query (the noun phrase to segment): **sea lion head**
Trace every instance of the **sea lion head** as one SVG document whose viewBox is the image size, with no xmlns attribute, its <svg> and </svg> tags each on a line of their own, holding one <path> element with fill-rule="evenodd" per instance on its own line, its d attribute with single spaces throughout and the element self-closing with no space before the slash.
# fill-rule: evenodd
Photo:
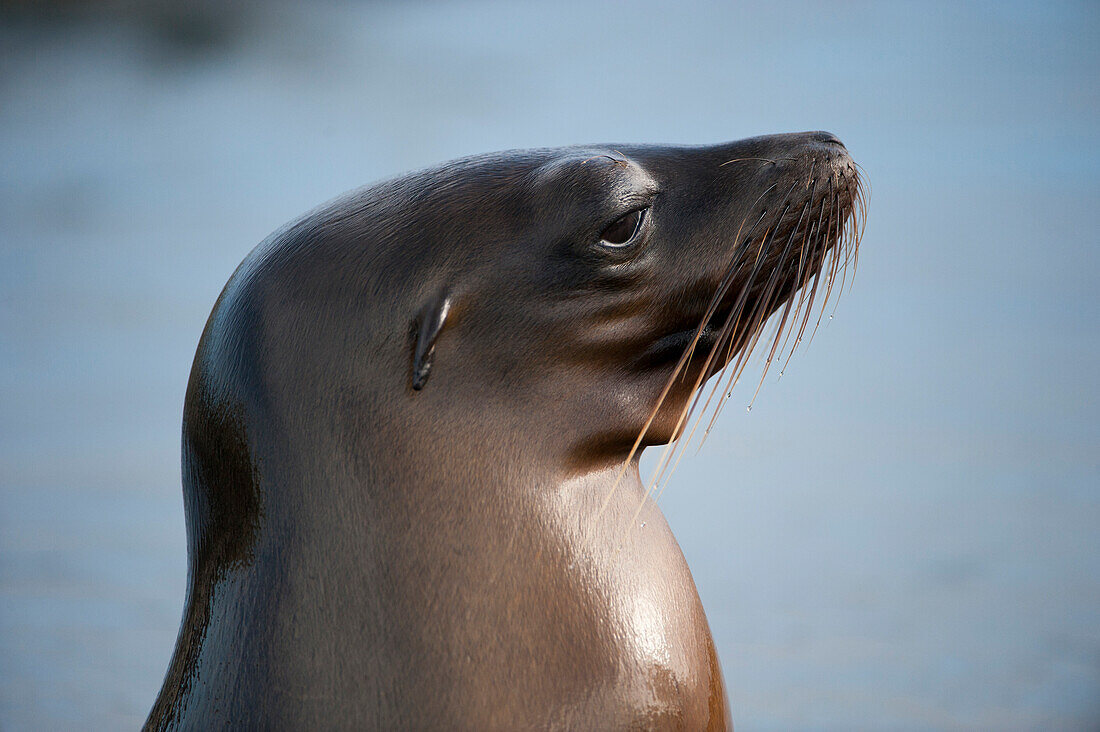
<svg viewBox="0 0 1100 732">
<path fill-rule="evenodd" d="M 269 409 L 288 426 L 296 426 L 292 415 L 327 415 L 325 424 L 296 425 L 316 436 L 327 429 L 373 435 L 385 429 L 419 437 L 423 444 L 462 441 L 532 451 L 575 469 L 621 459 L 643 445 L 669 442 L 685 427 L 685 410 L 704 380 L 732 362 L 738 372 L 770 315 L 782 309 L 778 333 L 763 345 L 773 359 L 785 333 L 793 345 L 801 341 L 812 307 L 825 301 L 840 262 L 854 252 L 862 200 L 859 175 L 843 144 L 829 133 L 817 132 L 752 138 L 727 144 L 694 147 L 609 145 L 511 151 L 467 158 L 353 192 L 311 212 L 256 247 L 226 288 L 198 358 L 234 359 L 251 396 L 239 400 Z"/>
</svg>

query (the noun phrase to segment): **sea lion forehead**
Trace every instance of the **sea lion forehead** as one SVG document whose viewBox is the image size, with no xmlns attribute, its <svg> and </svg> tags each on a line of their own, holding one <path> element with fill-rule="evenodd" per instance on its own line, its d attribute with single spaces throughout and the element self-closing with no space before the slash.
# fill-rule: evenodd
<svg viewBox="0 0 1100 732">
<path fill-rule="evenodd" d="M 643 165 L 633 158 L 617 149 L 606 147 L 561 148 L 533 172 L 536 183 L 544 185 L 582 185 L 589 183 L 623 185 L 656 190 L 656 182 Z"/>
<path fill-rule="evenodd" d="M 647 205 L 659 191 L 658 183 L 642 163 L 616 149 L 600 147 L 561 148 L 529 175 L 530 187 L 536 201 L 545 201 L 548 209 L 552 208 L 560 216 L 571 218 L 570 214 L 585 217 L 593 216 L 601 218 L 622 208 Z"/>
</svg>

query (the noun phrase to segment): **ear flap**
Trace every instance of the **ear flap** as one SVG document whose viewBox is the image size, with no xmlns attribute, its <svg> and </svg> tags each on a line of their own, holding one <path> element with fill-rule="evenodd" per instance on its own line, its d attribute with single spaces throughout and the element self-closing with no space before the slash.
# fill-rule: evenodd
<svg viewBox="0 0 1100 732">
<path fill-rule="evenodd" d="M 430 374 L 435 343 L 442 330 L 451 307 L 451 296 L 445 291 L 441 291 L 437 297 L 427 303 L 417 318 L 416 339 L 413 356 L 412 377 L 412 388 L 417 391 L 423 389 Z"/>
</svg>

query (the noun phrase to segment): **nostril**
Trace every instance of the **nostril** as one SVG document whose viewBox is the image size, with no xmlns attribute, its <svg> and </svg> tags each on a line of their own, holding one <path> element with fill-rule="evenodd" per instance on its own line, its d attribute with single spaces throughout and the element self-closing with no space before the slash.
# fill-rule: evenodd
<svg viewBox="0 0 1100 732">
<path fill-rule="evenodd" d="M 843 148 L 845 147 L 839 138 L 827 131 L 819 131 L 817 132 L 811 133 L 811 137 L 817 142 L 837 145 Z"/>
</svg>

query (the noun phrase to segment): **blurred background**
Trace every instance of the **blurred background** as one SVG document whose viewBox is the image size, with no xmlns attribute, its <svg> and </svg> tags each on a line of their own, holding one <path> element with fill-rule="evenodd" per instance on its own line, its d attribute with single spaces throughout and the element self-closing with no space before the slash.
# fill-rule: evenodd
<svg viewBox="0 0 1100 732">
<path fill-rule="evenodd" d="M 1096 215 L 1100 199 L 1100 5 L 1094 2 L 734 3 L 317 2 L 313 3 L 15 2 L 0 3 L 0 729 L 122 729 L 140 726 L 157 693 L 171 653 L 183 606 L 186 566 L 179 460 L 181 405 L 195 345 L 220 287 L 247 252 L 279 224 L 346 189 L 449 158 L 496 149 L 592 142 L 711 143 L 764 133 L 826 129 L 841 136 L 873 185 L 858 277 L 808 349 L 797 354 L 779 384 L 773 370 L 749 414 L 753 378 L 743 382 L 699 456 L 684 460 L 661 503 L 688 557 L 715 635 L 738 730 L 1099 729 L 1100 717 L 1100 317 Z"/>
</svg>

